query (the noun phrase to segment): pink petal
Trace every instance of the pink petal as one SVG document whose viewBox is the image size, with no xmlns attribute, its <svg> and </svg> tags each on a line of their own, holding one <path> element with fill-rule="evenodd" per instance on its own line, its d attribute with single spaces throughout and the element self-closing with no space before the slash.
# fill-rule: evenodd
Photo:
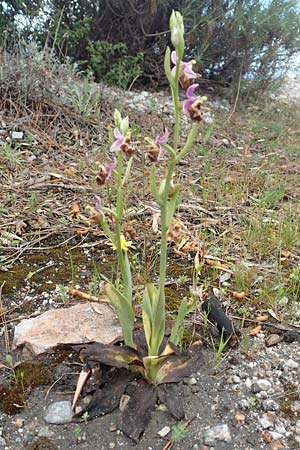
<svg viewBox="0 0 300 450">
<path fill-rule="evenodd" d="M 187 88 L 186 92 L 186 96 L 189 100 L 190 99 L 194 96 L 194 93 L 195 89 L 200 85 L 196 84 L 193 84 Z"/>
<path fill-rule="evenodd" d="M 166 127 L 164 134 L 160 136 L 159 136 L 155 139 L 155 143 L 159 146 L 164 143 L 166 143 L 169 137 L 169 133 L 167 128 Z"/>
<path fill-rule="evenodd" d="M 189 115 L 189 110 L 188 112 L 189 107 L 193 104 L 194 100 L 194 97 L 190 98 L 192 99 L 188 99 L 184 100 L 183 104 L 183 108 L 182 110 L 184 114 Z"/>
</svg>

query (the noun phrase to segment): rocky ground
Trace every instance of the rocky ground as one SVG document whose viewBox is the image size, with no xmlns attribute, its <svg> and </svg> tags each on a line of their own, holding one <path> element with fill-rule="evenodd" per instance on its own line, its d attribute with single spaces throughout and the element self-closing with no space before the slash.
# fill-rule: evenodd
<svg viewBox="0 0 300 450">
<path fill-rule="evenodd" d="M 186 419 L 192 421 L 173 448 L 181 449 L 218 450 L 300 449 L 300 391 L 299 387 L 300 373 L 299 341 L 290 343 L 281 342 L 271 347 L 266 347 L 264 334 L 260 333 L 248 343 L 242 341 L 239 347 L 221 355 L 222 361 L 214 360 L 211 352 L 207 352 L 207 361 L 200 370 L 182 383 L 182 392 L 186 413 Z M 175 422 L 160 404 L 158 405 L 150 424 L 139 444 L 134 444 L 118 430 L 120 411 L 80 424 L 71 423 L 72 417 L 69 410 L 72 390 L 76 381 L 75 373 L 66 361 L 58 365 L 54 373 L 56 384 L 48 394 L 48 388 L 37 387 L 29 397 L 26 407 L 17 416 L 7 416 L 1 412 L 1 431 L 0 448 L 4 450 L 29 449 L 95 449 L 99 450 L 116 449 L 162 450 L 166 444 L 166 439 L 170 438 Z M 51 417 L 50 411 L 53 402 L 63 402 L 63 410 Z M 52 424 L 54 420 L 62 424 Z M 46 446 L 42 447 L 43 439 Z"/>
</svg>

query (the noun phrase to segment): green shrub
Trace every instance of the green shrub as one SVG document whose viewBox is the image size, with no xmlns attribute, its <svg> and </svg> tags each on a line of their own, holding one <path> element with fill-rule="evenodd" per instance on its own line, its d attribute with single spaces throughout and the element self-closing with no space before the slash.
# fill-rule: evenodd
<svg viewBox="0 0 300 450">
<path fill-rule="evenodd" d="M 126 90 L 142 73 L 141 64 L 143 60 L 143 53 L 139 52 L 136 56 L 132 56 L 128 55 L 127 45 L 123 43 L 115 43 L 115 44 L 103 41 L 99 41 L 95 42 L 90 42 L 87 48 L 90 55 L 90 67 L 98 81 L 102 81 L 108 84 L 115 85 Z"/>
</svg>

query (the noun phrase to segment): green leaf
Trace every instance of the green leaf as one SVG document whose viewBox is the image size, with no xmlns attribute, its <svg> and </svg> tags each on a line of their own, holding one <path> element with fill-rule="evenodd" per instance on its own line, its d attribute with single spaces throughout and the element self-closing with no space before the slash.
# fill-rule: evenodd
<svg viewBox="0 0 300 450">
<path fill-rule="evenodd" d="M 104 291 L 106 295 L 110 301 L 115 310 L 120 322 L 122 329 L 125 344 L 133 348 L 137 348 L 133 340 L 133 334 L 134 322 L 135 318 L 133 309 L 131 304 L 123 294 L 117 290 L 114 286 L 110 284 L 106 284 Z"/>
<path fill-rule="evenodd" d="M 166 50 L 164 60 L 164 68 L 166 76 L 170 84 L 174 84 L 174 82 L 173 78 L 171 74 L 171 70 L 170 59 L 171 52 L 169 47 L 167 47 Z"/>
<path fill-rule="evenodd" d="M 131 168 L 133 160 L 133 157 L 131 157 L 128 162 L 126 168 L 124 176 L 122 182 L 122 187 L 123 187 L 128 178 L 128 177 L 130 173 Z"/>
<path fill-rule="evenodd" d="M 169 228 L 172 222 L 172 221 L 175 211 L 177 204 L 178 195 L 180 191 L 180 186 L 177 186 L 175 189 L 174 193 L 173 193 L 168 205 L 167 216 L 167 227 Z"/>
<path fill-rule="evenodd" d="M 152 353 L 151 349 L 152 333 L 153 313 L 152 309 L 155 301 L 155 297 L 157 294 L 157 290 L 154 285 L 148 283 L 145 287 L 143 297 L 143 315 L 142 313 L 144 331 L 149 351 L 149 353 Z"/>
<path fill-rule="evenodd" d="M 155 166 L 154 163 L 151 167 L 150 172 L 150 187 L 152 195 L 159 205 L 161 205 L 162 201 L 161 197 L 156 186 L 155 170 Z"/>
<path fill-rule="evenodd" d="M 143 324 L 148 347 L 149 356 L 157 356 L 159 351 L 160 346 L 164 336 L 164 326 L 165 322 L 164 311 L 164 296 L 160 298 L 159 292 L 153 284 L 146 284 L 143 297 Z"/>
<path fill-rule="evenodd" d="M 187 314 L 191 312 L 194 308 L 196 300 L 196 297 L 189 305 L 186 298 L 181 302 L 175 322 L 170 336 L 169 341 L 175 345 L 178 345 L 180 338 L 180 329 L 185 318 Z"/>
</svg>

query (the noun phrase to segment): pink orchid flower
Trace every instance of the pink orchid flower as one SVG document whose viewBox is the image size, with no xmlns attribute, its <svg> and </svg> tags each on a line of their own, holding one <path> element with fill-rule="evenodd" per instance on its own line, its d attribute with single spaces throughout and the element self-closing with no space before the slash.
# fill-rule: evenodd
<svg viewBox="0 0 300 450">
<path fill-rule="evenodd" d="M 183 88 L 184 89 L 188 88 L 193 82 L 194 79 L 200 76 L 200 75 L 193 71 L 192 66 L 197 62 L 194 60 L 190 60 L 192 61 L 186 62 L 180 61 L 179 78 L 180 83 Z M 172 51 L 171 56 L 171 60 L 174 65 L 171 72 L 172 75 L 175 76 L 176 69 L 177 59 L 176 51 Z"/>
<path fill-rule="evenodd" d="M 117 158 L 114 158 L 114 160 L 111 164 L 107 163 L 106 163 L 103 165 L 101 165 L 98 173 L 96 177 L 96 181 L 98 185 L 104 185 L 111 176 L 112 175 L 112 171 L 116 168 L 118 163 Z"/>
<path fill-rule="evenodd" d="M 133 156 L 134 152 L 134 147 L 132 142 L 130 132 L 127 132 L 125 136 L 117 129 L 116 130 L 115 128 L 114 133 L 115 140 L 110 149 L 110 151 L 115 152 L 121 151 L 126 155 L 130 157 Z"/>
<path fill-rule="evenodd" d="M 189 116 L 193 121 L 200 122 L 202 119 L 202 114 L 201 107 L 203 103 L 203 102 L 207 100 L 207 97 L 203 96 L 202 97 L 193 95 L 195 91 L 198 86 L 198 84 L 194 84 L 190 86 L 189 86 L 187 90 L 186 91 L 186 100 L 184 100 L 183 105 L 183 113 Z"/>
<path fill-rule="evenodd" d="M 169 135 L 168 129 L 165 129 L 165 132 L 161 135 L 157 137 L 156 137 L 154 141 L 153 140 L 149 138 L 145 138 L 148 143 L 149 143 L 151 147 L 147 152 L 149 158 L 151 162 L 158 162 L 161 158 L 163 153 L 163 149 L 162 144 L 166 143 L 168 141 Z"/>
</svg>

